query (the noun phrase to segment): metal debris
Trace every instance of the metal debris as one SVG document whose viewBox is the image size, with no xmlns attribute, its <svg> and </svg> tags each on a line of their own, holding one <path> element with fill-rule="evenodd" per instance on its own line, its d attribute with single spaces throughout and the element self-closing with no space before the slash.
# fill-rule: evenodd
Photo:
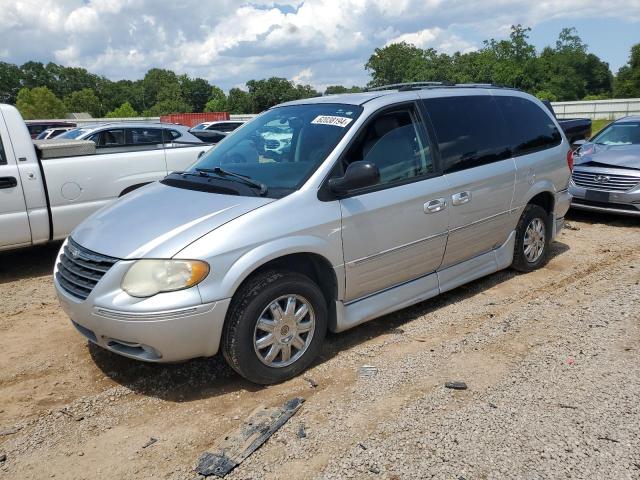
<svg viewBox="0 0 640 480">
<path fill-rule="evenodd" d="M 214 444 L 211 450 L 202 454 L 195 469 L 197 473 L 206 477 L 214 475 L 221 478 L 225 476 L 238 465 L 247 458 L 256 450 L 297 412 L 304 402 L 303 398 L 297 397 L 287 401 L 282 407 L 259 407 L 245 420 L 241 426 L 219 437 Z"/>
<path fill-rule="evenodd" d="M 378 371 L 378 368 L 372 365 L 362 365 L 358 370 L 358 375 L 361 377 L 371 377 L 377 375 Z"/>
</svg>

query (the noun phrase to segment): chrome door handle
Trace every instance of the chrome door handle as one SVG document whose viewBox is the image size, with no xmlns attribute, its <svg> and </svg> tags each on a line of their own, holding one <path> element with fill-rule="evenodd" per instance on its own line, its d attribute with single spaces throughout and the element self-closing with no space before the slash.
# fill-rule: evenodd
<svg viewBox="0 0 640 480">
<path fill-rule="evenodd" d="M 444 210 L 446 207 L 446 202 L 445 198 L 441 198 L 432 200 L 424 204 L 424 213 L 435 213 Z"/>
<path fill-rule="evenodd" d="M 471 199 L 471 192 L 467 191 L 462 191 L 464 192 L 459 192 L 452 195 L 452 205 L 457 206 L 457 205 L 461 205 L 467 203 L 472 200 Z"/>
</svg>

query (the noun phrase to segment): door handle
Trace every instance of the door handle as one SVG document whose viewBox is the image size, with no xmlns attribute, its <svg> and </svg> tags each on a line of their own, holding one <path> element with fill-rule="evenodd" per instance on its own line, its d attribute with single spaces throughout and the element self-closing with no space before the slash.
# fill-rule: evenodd
<svg viewBox="0 0 640 480">
<path fill-rule="evenodd" d="M 446 207 L 446 202 L 445 198 L 441 198 L 432 200 L 424 204 L 424 213 L 435 213 L 444 210 Z"/>
<path fill-rule="evenodd" d="M 471 192 L 467 191 L 462 191 L 464 192 L 459 192 L 452 195 L 452 205 L 457 206 L 457 205 L 461 205 L 467 203 L 472 200 L 471 199 Z"/>
<path fill-rule="evenodd" d="M 12 188 L 17 186 L 17 179 L 14 177 L 8 176 L 10 177 L 0 177 L 0 189 L 5 189 Z"/>
</svg>

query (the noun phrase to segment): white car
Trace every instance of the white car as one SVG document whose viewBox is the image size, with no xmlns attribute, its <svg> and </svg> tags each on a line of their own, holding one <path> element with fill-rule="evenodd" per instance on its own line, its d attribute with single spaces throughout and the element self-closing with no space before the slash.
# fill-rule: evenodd
<svg viewBox="0 0 640 480">
<path fill-rule="evenodd" d="M 204 122 L 197 125 L 191 128 L 190 131 L 214 130 L 220 132 L 230 132 L 236 129 L 245 123 L 244 121 L 237 121 L 229 120 L 227 121 L 220 121 Z"/>
<path fill-rule="evenodd" d="M 52 139 L 57 137 L 62 134 L 74 129 L 74 127 L 59 127 L 55 128 L 50 128 L 45 130 L 39 134 L 36 138 L 36 140 L 43 140 Z"/>
</svg>

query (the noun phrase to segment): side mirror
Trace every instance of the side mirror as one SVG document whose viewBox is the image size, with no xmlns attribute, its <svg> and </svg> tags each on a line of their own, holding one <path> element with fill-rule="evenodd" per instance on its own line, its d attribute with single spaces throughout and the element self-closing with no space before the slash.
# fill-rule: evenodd
<svg viewBox="0 0 640 480">
<path fill-rule="evenodd" d="M 585 144 L 588 143 L 587 141 L 583 139 L 578 139 L 580 140 L 575 140 L 575 141 L 571 143 L 570 148 L 574 151 L 578 149 Z"/>
<path fill-rule="evenodd" d="M 377 184 L 380 180 L 380 173 L 378 167 L 373 163 L 362 161 L 357 161 L 352 163 L 348 166 L 344 176 L 330 179 L 328 183 L 329 187 L 334 194 L 339 195 L 344 195 L 351 190 L 367 187 Z"/>
</svg>

